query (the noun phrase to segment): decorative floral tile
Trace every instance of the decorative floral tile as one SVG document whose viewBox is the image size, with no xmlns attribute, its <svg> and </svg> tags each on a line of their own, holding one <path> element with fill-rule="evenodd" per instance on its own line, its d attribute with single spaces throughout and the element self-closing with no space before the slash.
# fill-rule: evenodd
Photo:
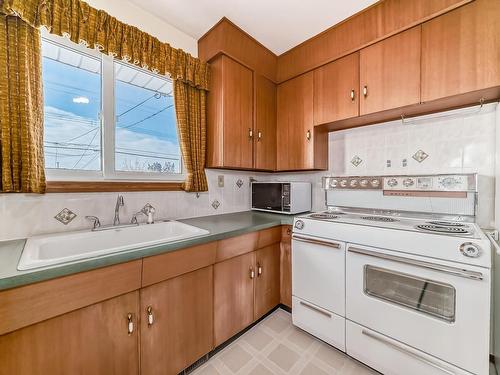
<svg viewBox="0 0 500 375">
<path fill-rule="evenodd" d="M 429 155 L 424 151 L 423 150 L 419 150 L 411 157 L 415 160 L 420 163 L 424 161 Z"/>
<path fill-rule="evenodd" d="M 352 164 L 356 167 L 360 165 L 361 164 L 363 160 L 358 156 L 357 155 L 355 156 L 351 159 L 351 164 Z"/>
<path fill-rule="evenodd" d="M 237 188 L 241 188 L 242 187 L 244 183 L 242 179 L 238 179 L 236 182 L 236 185 L 239 187 Z"/>
<path fill-rule="evenodd" d="M 214 200 L 211 205 L 212 205 L 212 206 L 216 211 L 220 205 L 220 202 L 218 200 Z"/>
<path fill-rule="evenodd" d="M 54 218 L 60 222 L 65 225 L 69 224 L 77 215 L 73 212 L 67 208 L 65 208 L 59 212 Z"/>
</svg>

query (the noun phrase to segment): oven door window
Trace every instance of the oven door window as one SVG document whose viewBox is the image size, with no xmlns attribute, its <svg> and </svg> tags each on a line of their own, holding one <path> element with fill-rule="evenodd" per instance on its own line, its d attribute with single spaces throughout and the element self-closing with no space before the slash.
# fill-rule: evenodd
<svg viewBox="0 0 500 375">
<path fill-rule="evenodd" d="M 367 295 L 423 313 L 443 320 L 447 322 L 455 322 L 455 305 L 456 291 L 454 287 L 450 285 L 397 272 L 390 270 L 368 265 L 364 266 L 364 291 Z"/>
</svg>

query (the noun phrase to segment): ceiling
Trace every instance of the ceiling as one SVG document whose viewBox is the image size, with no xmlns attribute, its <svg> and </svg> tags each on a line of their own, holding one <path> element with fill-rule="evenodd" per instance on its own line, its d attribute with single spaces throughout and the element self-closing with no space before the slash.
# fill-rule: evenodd
<svg viewBox="0 0 500 375">
<path fill-rule="evenodd" d="M 261 0 L 130 0 L 145 10 L 159 17 L 184 32 L 198 39 L 223 17 L 225 16 L 276 54 L 280 54 L 376 2 L 377 0 Z"/>
</svg>

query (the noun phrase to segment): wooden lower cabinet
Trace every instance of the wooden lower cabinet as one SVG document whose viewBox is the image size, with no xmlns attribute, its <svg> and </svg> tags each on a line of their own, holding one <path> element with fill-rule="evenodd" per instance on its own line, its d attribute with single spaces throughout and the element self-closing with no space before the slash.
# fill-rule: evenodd
<svg viewBox="0 0 500 375">
<path fill-rule="evenodd" d="M 282 237 L 280 247 L 280 303 L 290 308 L 292 307 L 292 277 L 291 254 L 291 240 L 292 228 L 289 224 L 285 226 L 282 226 Z"/>
<path fill-rule="evenodd" d="M 214 345 L 218 346 L 231 337 L 252 323 L 254 318 L 254 300 L 255 253 L 251 252 L 227 260 L 214 265 Z"/>
<path fill-rule="evenodd" d="M 117 374 L 124 375 L 139 374 L 139 341 L 138 332 L 139 292 L 135 291 L 32 325 L 18 330 L 0 337 L 0 375 L 48 375 L 88 374 L 103 375 Z M 128 314 L 131 314 L 132 332 L 129 333 Z"/>
<path fill-rule="evenodd" d="M 175 375 L 213 349 L 213 266 L 209 266 L 141 289 L 141 374 L 145 375 L 154 374 Z"/>
<path fill-rule="evenodd" d="M 255 251 L 256 265 L 255 290 L 254 299 L 254 319 L 257 320 L 268 312 L 280 303 L 280 291 L 279 287 L 280 279 L 280 246 L 279 242 Z"/>
</svg>

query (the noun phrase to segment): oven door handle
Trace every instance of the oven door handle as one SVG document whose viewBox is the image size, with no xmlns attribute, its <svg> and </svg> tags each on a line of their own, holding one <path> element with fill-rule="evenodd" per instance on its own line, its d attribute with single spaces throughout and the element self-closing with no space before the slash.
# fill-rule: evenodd
<svg viewBox="0 0 500 375">
<path fill-rule="evenodd" d="M 483 274 L 480 272 L 472 271 L 455 267 L 431 263 L 429 262 L 402 257 L 378 252 L 355 247 L 349 247 L 348 250 L 350 252 L 396 262 L 424 268 L 449 274 L 474 280 L 483 280 Z"/>
<path fill-rule="evenodd" d="M 338 243 L 325 240 L 302 236 L 302 235 L 293 234 L 291 239 L 298 241 L 306 243 L 321 245 L 331 247 L 336 249 L 340 249 L 341 245 Z"/>
<path fill-rule="evenodd" d="M 412 357 L 443 372 L 451 375 L 455 375 L 455 372 L 427 358 L 412 351 L 405 347 L 383 337 L 370 331 L 363 329 L 362 334 L 394 349 Z"/>
</svg>

